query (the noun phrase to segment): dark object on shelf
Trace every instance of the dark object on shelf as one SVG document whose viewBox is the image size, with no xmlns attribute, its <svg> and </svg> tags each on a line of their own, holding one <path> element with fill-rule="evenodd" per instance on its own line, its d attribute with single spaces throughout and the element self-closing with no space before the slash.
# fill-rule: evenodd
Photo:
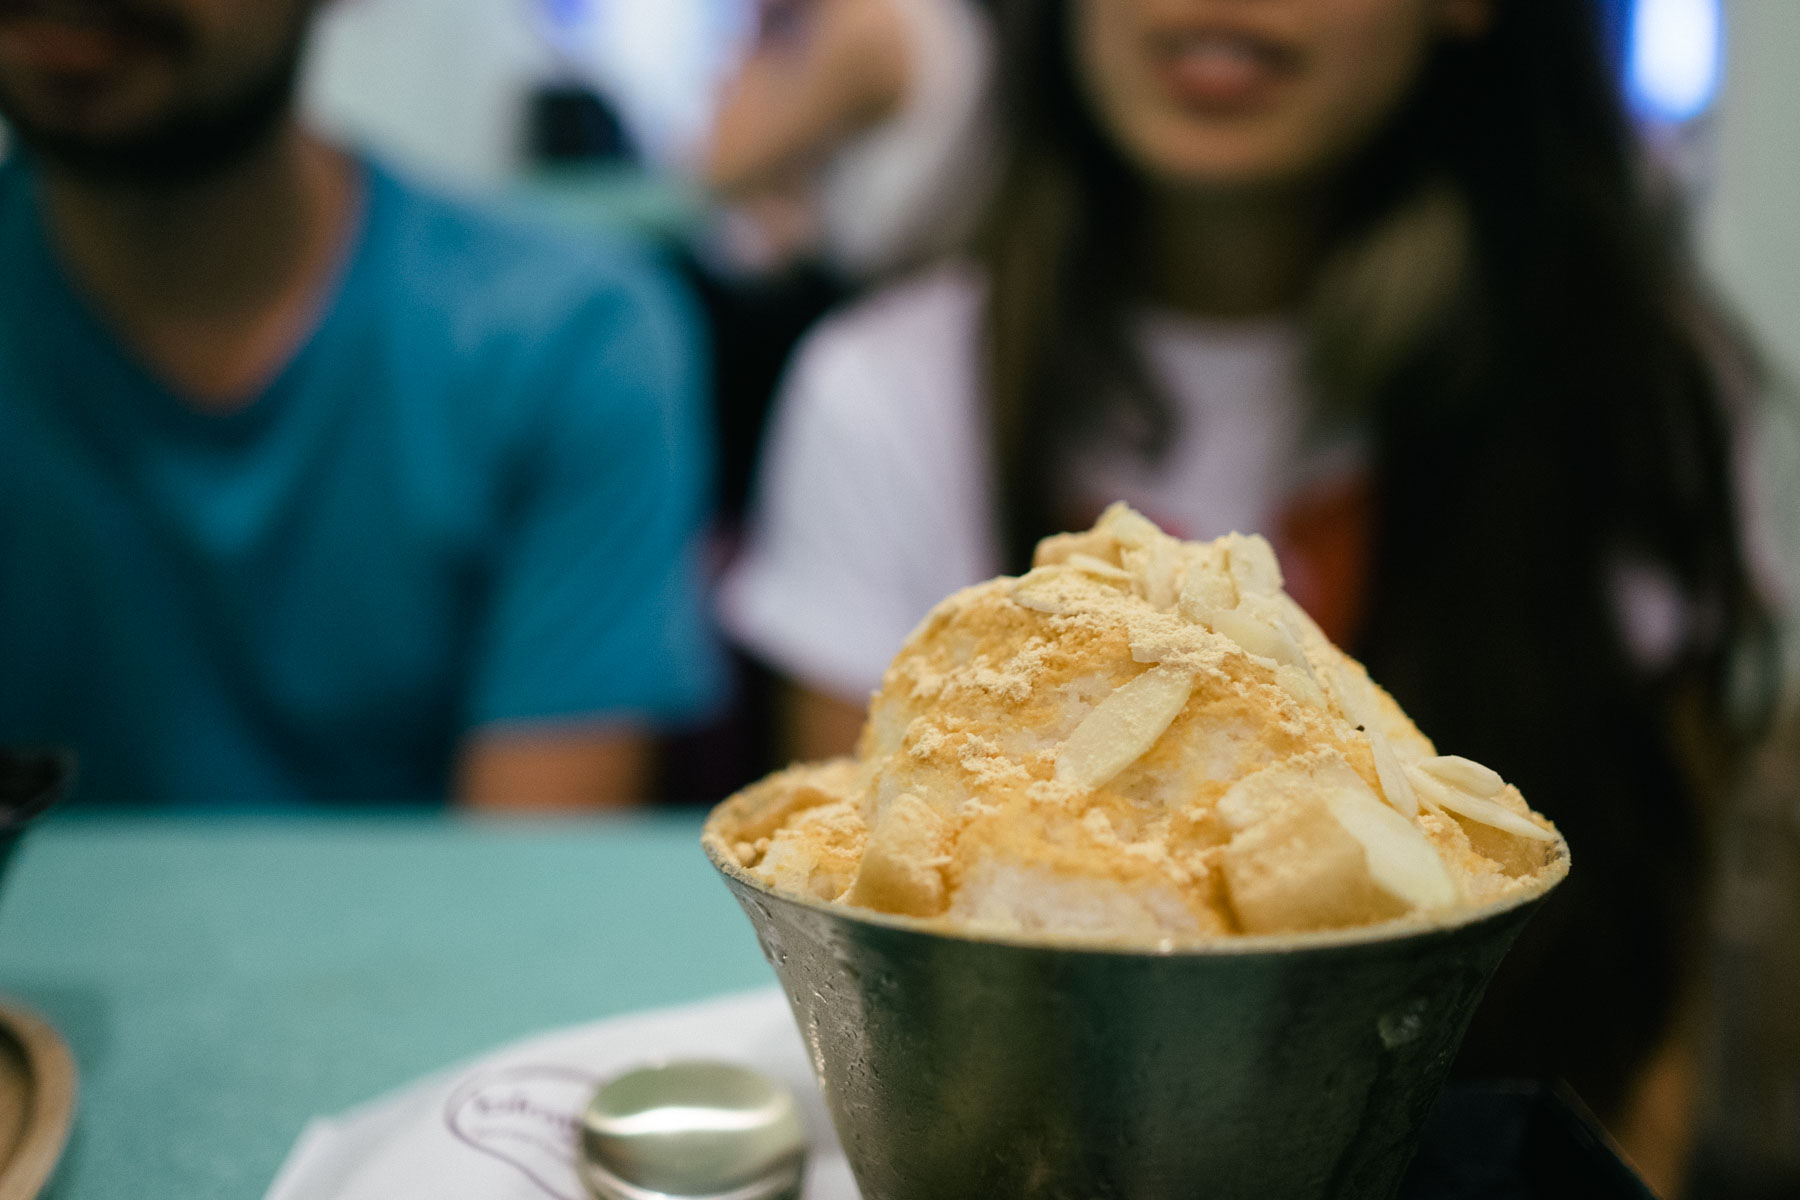
<svg viewBox="0 0 1800 1200">
<path fill-rule="evenodd" d="M 632 165 L 639 161 L 639 153 L 616 108 L 600 93 L 579 84 L 552 84 L 535 89 L 528 99 L 527 136 L 530 161 L 540 164 L 589 164 Z"/>
<path fill-rule="evenodd" d="M 0 873 L 2 877 L 22 834 L 29 824 L 53 805 L 66 793 L 74 775 L 74 756 L 64 749 L 0 749 Z"/>
<path fill-rule="evenodd" d="M 1566 1089 L 1538 1082 L 1453 1082 L 1440 1096 L 1427 1120 L 1421 1144 L 1398 1193 L 1397 1200 L 1653 1200 L 1655 1196 L 1620 1155 L 1580 1100 Z"/>
</svg>

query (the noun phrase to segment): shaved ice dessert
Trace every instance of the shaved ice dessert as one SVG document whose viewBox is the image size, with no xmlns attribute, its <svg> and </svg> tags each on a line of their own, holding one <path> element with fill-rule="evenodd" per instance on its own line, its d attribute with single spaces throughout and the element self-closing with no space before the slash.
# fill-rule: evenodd
<svg viewBox="0 0 1800 1200">
<path fill-rule="evenodd" d="M 919 919 L 948 931 L 1045 941 L 1161 948 L 1242 936 L 1402 923 L 1453 923 L 1461 913 L 1541 891 L 1567 868 L 1567 852 L 1557 831 L 1491 768 L 1436 749 L 1357 662 L 1336 648 L 1284 591 L 1274 553 L 1263 539 L 1233 534 L 1208 543 L 1179 542 L 1124 505 L 1112 506 L 1092 530 L 1043 540 L 1027 575 L 994 579 L 949 596 L 911 634 L 873 697 L 855 758 L 790 767 L 722 804 L 711 823 L 747 875 L 778 894 Z"/>
</svg>

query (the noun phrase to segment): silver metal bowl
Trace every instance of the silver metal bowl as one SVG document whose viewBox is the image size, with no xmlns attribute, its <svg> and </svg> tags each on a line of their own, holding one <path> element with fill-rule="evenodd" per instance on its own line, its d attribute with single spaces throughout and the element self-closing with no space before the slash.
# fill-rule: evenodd
<svg viewBox="0 0 1800 1200">
<path fill-rule="evenodd" d="M 988 1200 L 1017 1197 L 1063 1200 L 1389 1197 L 1394 1193 L 1475 1007 L 1498 963 L 1536 907 L 1567 872 L 1567 844 L 1550 844 L 1540 887 L 1527 897 L 1445 918 L 1321 933 L 1237 938 L 1153 952 L 960 936 L 926 922 L 776 895 L 742 870 L 729 850 L 739 826 L 755 823 L 740 797 L 715 809 L 702 836 L 706 852 L 747 915 L 786 992 L 864 1200 Z"/>
</svg>

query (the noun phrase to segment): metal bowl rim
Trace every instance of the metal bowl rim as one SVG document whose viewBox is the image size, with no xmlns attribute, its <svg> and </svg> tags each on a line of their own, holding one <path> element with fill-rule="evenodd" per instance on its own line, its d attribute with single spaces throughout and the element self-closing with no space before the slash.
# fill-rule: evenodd
<svg viewBox="0 0 1800 1200">
<path fill-rule="evenodd" d="M 702 831 L 702 847 L 716 871 L 769 900 L 849 923 L 943 940 L 1016 949 L 1126 958 L 1165 959 L 1243 958 L 1403 943 L 1466 929 L 1539 902 L 1568 876 L 1571 855 L 1566 840 L 1560 833 L 1534 887 L 1483 905 L 1411 915 L 1369 925 L 1338 929 L 1268 934 L 1246 934 L 1191 941 L 1173 940 L 1158 946 L 1122 945 L 1114 941 L 1068 935 L 1035 937 L 994 931 L 973 932 L 949 928 L 934 920 L 865 909 L 774 891 L 738 864 L 715 824 L 724 810 L 723 803 L 710 813 Z"/>
</svg>

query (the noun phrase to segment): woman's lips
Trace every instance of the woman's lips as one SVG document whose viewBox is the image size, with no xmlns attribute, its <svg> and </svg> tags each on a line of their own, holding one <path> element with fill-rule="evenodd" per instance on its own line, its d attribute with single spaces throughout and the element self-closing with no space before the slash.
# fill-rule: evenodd
<svg viewBox="0 0 1800 1200">
<path fill-rule="evenodd" d="M 1211 113 L 1240 112 L 1258 107 L 1295 73 L 1298 58 L 1291 49 L 1264 38 L 1240 32 L 1206 31 L 1160 34 L 1153 39 L 1153 52 L 1158 77 L 1171 97 L 1183 107 Z"/>
</svg>

